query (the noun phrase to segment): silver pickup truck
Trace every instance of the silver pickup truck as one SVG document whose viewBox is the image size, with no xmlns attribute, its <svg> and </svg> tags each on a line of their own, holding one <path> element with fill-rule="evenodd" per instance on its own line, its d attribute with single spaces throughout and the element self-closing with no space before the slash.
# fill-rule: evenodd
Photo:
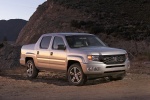
<svg viewBox="0 0 150 100">
<path fill-rule="evenodd" d="M 89 79 L 94 79 L 99 78 L 108 77 L 113 80 L 119 80 L 123 79 L 126 74 L 126 72 L 130 67 L 130 62 L 128 58 L 128 55 L 126 51 L 121 49 L 111 48 L 105 45 L 99 38 L 94 35 L 86 33 L 48 33 L 50 34 L 45 34 L 40 37 L 36 44 L 31 44 L 22 46 L 21 52 L 21 56 L 20 61 L 21 65 L 25 65 L 27 68 L 27 74 L 28 78 L 36 78 L 38 74 L 39 71 L 48 70 L 54 70 L 63 71 L 67 73 L 67 78 L 69 82 L 73 85 L 82 85 Z"/>
</svg>

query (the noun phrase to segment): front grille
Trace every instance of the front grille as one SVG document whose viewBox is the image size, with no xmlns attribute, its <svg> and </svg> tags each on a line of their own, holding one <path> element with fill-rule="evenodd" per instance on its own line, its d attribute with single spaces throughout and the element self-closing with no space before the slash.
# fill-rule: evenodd
<svg viewBox="0 0 150 100">
<path fill-rule="evenodd" d="M 103 62 L 106 64 L 121 64 L 125 62 L 126 58 L 124 54 L 122 55 L 103 55 Z"/>
</svg>

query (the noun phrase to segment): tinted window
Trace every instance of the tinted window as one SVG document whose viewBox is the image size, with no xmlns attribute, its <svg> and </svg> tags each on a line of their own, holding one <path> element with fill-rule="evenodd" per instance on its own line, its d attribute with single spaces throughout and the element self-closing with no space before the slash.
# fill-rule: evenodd
<svg viewBox="0 0 150 100">
<path fill-rule="evenodd" d="M 46 36 L 44 37 L 43 37 L 40 44 L 40 48 L 44 49 L 48 49 L 50 43 L 51 37 L 52 36 Z"/>
<path fill-rule="evenodd" d="M 58 49 L 58 45 L 65 45 L 63 39 L 60 37 L 56 37 L 54 38 L 53 47 L 51 48 L 56 49 Z"/>
<path fill-rule="evenodd" d="M 74 35 L 72 36 L 66 36 L 66 39 L 70 47 L 73 48 L 87 47 L 92 46 L 105 46 L 103 42 L 95 36 L 91 35 Z"/>
</svg>

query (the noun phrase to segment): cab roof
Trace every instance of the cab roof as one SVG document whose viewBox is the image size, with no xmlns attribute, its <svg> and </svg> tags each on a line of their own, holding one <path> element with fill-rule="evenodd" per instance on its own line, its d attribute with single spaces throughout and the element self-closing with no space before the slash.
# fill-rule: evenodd
<svg viewBox="0 0 150 100">
<path fill-rule="evenodd" d="M 58 35 L 62 36 L 66 36 L 79 35 L 91 35 L 93 34 L 85 33 L 48 33 L 46 34 L 42 34 L 45 36 L 54 36 Z"/>
</svg>

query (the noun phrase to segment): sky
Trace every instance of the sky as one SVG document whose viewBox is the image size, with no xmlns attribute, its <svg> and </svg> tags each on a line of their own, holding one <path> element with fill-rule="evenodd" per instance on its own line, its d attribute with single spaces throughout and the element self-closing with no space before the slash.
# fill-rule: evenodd
<svg viewBox="0 0 150 100">
<path fill-rule="evenodd" d="M 48 0 L 0 0 L 0 20 L 4 20 L 15 19 L 20 19 L 29 20 L 29 19 L 36 10 L 36 9 L 38 6 L 39 5 Z"/>
</svg>

